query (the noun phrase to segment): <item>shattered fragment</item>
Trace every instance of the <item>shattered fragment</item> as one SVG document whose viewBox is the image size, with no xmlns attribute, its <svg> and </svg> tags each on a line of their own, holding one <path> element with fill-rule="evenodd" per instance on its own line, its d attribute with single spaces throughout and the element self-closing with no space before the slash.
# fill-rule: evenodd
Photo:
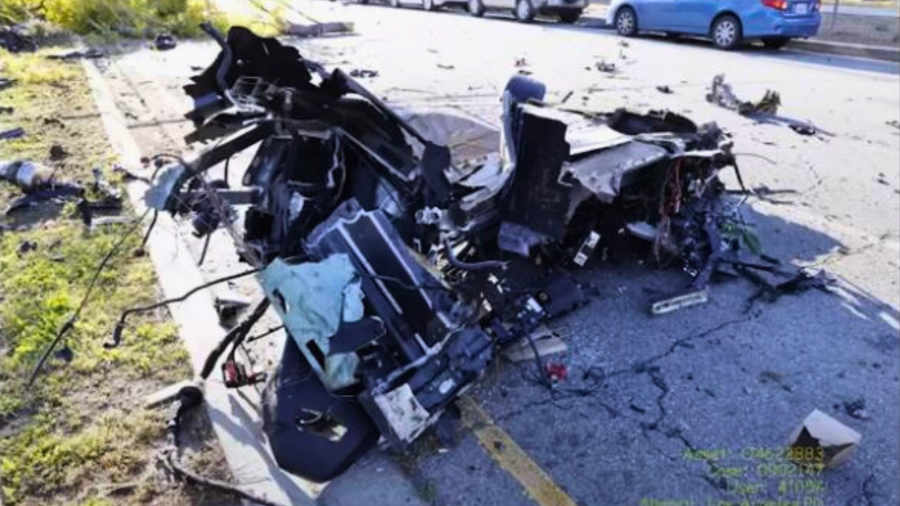
<svg viewBox="0 0 900 506">
<path fill-rule="evenodd" d="M 153 44 L 153 48 L 159 51 L 164 51 L 173 49 L 177 46 L 177 42 L 174 36 L 167 33 L 159 34 L 154 38 Z"/>
<path fill-rule="evenodd" d="M 857 432 L 815 408 L 791 434 L 788 444 L 792 451 L 788 453 L 789 457 L 799 465 L 809 466 L 822 465 L 826 468 L 833 469 L 848 460 L 852 452 L 860 442 L 862 436 Z"/>
<path fill-rule="evenodd" d="M 710 90 L 706 97 L 707 101 L 718 105 L 725 108 L 733 110 L 744 116 L 750 116 L 756 114 L 776 114 L 779 106 L 781 105 L 780 96 L 777 91 L 767 90 L 763 98 L 755 103 L 742 101 L 735 95 L 730 84 L 726 83 L 723 74 L 715 75 Z"/>
</svg>

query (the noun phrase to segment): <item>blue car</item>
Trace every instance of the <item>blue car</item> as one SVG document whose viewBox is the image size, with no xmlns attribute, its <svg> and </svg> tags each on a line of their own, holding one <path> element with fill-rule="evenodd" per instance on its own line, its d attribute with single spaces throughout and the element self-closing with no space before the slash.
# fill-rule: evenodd
<svg viewBox="0 0 900 506">
<path fill-rule="evenodd" d="M 822 0 L 613 0 L 608 11 L 608 22 L 623 36 L 633 36 L 642 31 L 663 32 L 673 37 L 683 35 L 710 37 L 716 47 L 727 50 L 734 49 L 747 40 L 760 40 L 769 48 L 781 48 L 792 38 L 804 38 L 814 36 L 818 31 L 821 21 L 820 9 Z"/>
</svg>

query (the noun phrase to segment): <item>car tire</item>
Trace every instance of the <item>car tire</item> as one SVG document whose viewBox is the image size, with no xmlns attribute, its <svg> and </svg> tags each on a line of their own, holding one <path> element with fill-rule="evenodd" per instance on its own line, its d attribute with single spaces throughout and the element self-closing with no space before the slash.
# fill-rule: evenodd
<svg viewBox="0 0 900 506">
<path fill-rule="evenodd" d="M 637 17 L 634 9 L 628 6 L 623 6 L 616 13 L 614 20 L 615 27 L 617 32 L 620 36 L 630 37 L 636 35 L 638 31 Z"/>
<path fill-rule="evenodd" d="M 768 49 L 778 50 L 785 46 L 791 39 L 787 37 L 773 37 L 771 38 L 764 38 L 762 41 L 764 46 Z"/>
<path fill-rule="evenodd" d="M 391 7 L 396 8 L 401 8 L 402 6 L 400 0 L 389 0 L 389 3 Z"/>
<path fill-rule="evenodd" d="M 433 11 L 437 10 L 437 8 L 435 4 L 435 0 L 422 0 L 423 9 L 426 11 Z"/>
<path fill-rule="evenodd" d="M 536 12 L 530 0 L 517 0 L 515 7 L 514 14 L 518 21 L 524 23 L 530 23 L 535 18 Z"/>
<path fill-rule="evenodd" d="M 484 5 L 481 0 L 468 0 L 467 7 L 470 14 L 475 17 L 481 17 L 485 14 L 485 9 Z"/>
<path fill-rule="evenodd" d="M 570 11 L 566 10 L 559 13 L 558 17 L 560 22 L 566 24 L 573 24 L 577 22 L 582 14 L 582 10 L 576 10 Z"/>
<path fill-rule="evenodd" d="M 742 28 L 740 20 L 736 17 L 730 14 L 726 14 L 716 19 L 712 26 L 710 35 L 715 46 L 720 49 L 727 50 L 732 50 L 738 47 L 742 44 Z"/>
</svg>

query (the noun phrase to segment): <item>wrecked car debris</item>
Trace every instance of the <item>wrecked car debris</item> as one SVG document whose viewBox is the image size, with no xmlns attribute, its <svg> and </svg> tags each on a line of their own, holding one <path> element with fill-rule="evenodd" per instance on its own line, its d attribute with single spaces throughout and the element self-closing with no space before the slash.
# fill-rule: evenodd
<svg viewBox="0 0 900 506">
<path fill-rule="evenodd" d="M 4 49 L 12 53 L 27 52 L 33 52 L 37 50 L 37 44 L 32 37 L 27 35 L 25 27 L 21 25 L 14 25 L 12 26 L 0 26 L 0 48 Z"/>
<path fill-rule="evenodd" d="M 86 188 L 81 184 L 57 180 L 52 169 L 43 165 L 24 160 L 10 161 L 0 161 L 0 179 L 16 185 L 25 195 L 13 201 L 5 211 L 7 215 L 45 201 L 60 201 L 73 200 L 78 201 L 78 209 L 86 226 L 90 226 L 93 213 L 99 211 L 121 210 L 122 205 L 121 195 L 106 181 L 100 169 L 94 169 L 94 183 L 91 188 L 99 199 L 86 199 Z"/>
<path fill-rule="evenodd" d="M 25 133 L 24 129 L 20 127 L 16 127 L 5 131 L 0 131 L 0 140 L 15 139 L 23 137 Z"/>
<path fill-rule="evenodd" d="M 756 102 L 746 102 L 739 99 L 734 93 L 730 84 L 724 81 L 724 74 L 715 75 L 709 92 L 706 96 L 706 100 L 721 107 L 735 111 L 741 115 L 763 123 L 768 123 L 787 126 L 799 134 L 809 136 L 819 133 L 829 136 L 834 135 L 809 123 L 778 115 L 778 109 L 781 105 L 781 98 L 779 92 L 772 90 L 767 90 L 762 99 Z"/>
<path fill-rule="evenodd" d="M 736 170 L 730 138 L 714 124 L 700 125 L 669 111 L 640 114 L 620 110 L 589 117 L 548 106 L 544 84 L 516 75 L 502 94 L 503 117 L 496 144 L 473 149 L 440 139 L 436 129 L 424 126 L 450 119 L 391 108 L 346 73 L 305 60 L 296 49 L 236 26 L 225 37 L 206 26 L 223 48 L 213 64 L 184 88 L 196 107 L 187 115 L 197 128 L 187 138 L 214 143 L 189 159 L 168 155 L 169 164 L 159 168 L 145 197 L 150 213 L 167 212 L 191 221 L 196 236 L 203 240 L 222 227 L 234 237 L 240 259 L 252 266 L 265 295 L 226 336 L 203 366 L 203 378 L 220 369 L 227 387 L 257 384 L 265 377 L 245 364 L 235 350 L 251 339 L 249 333 L 269 307 L 282 319 L 286 336 L 280 365 L 266 380 L 262 405 L 264 427 L 277 464 L 287 471 L 318 482 L 336 477 L 380 440 L 401 449 L 437 423 L 498 355 L 528 340 L 541 325 L 586 303 L 587 295 L 571 273 L 598 257 L 597 251 L 637 250 L 661 265 L 671 265 L 692 274 L 691 289 L 702 289 L 732 251 L 739 249 L 742 223 L 733 204 L 725 202 L 720 170 Z M 256 153 L 237 190 L 226 178 L 210 180 L 207 170 L 250 148 Z M 540 349 L 533 353 L 542 378 L 566 379 L 567 369 L 542 362 Z M 112 346 L 123 340 L 126 313 L 114 330 Z"/>
</svg>

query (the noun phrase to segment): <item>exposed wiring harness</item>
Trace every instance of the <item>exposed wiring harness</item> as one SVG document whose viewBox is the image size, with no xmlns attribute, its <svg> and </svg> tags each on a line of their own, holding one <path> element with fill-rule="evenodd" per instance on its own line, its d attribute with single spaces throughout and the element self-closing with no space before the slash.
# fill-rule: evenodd
<svg viewBox="0 0 900 506">
<path fill-rule="evenodd" d="M 62 325 L 48 347 L 44 351 L 37 363 L 31 374 L 27 384 L 27 388 L 31 387 L 48 359 L 58 345 L 63 339 L 73 328 L 83 310 L 89 301 L 100 275 L 105 269 L 110 261 L 119 251 L 129 237 L 139 229 L 143 221 L 151 211 L 147 209 L 107 252 L 95 270 L 87 289 L 78 306 L 74 312 Z"/>
</svg>

